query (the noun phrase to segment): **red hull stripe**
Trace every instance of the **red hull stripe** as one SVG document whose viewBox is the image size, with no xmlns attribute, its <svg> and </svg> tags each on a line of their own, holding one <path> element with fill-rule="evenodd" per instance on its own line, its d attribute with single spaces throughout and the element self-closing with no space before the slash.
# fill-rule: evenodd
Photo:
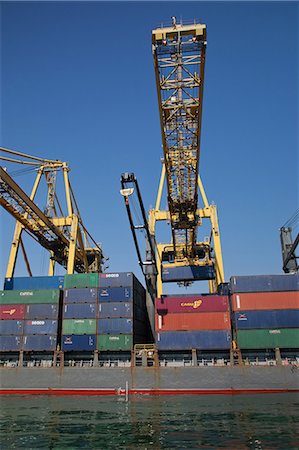
<svg viewBox="0 0 299 450">
<path fill-rule="evenodd" d="M 184 395 L 188 394 L 197 395 L 213 395 L 218 394 L 227 395 L 250 394 L 280 393 L 293 392 L 299 392 L 299 389 L 210 389 L 212 390 L 204 389 L 129 389 L 128 394 L 131 395 L 136 395 L 140 394 L 145 395 Z M 3 389 L 0 389 L 0 395 L 60 395 L 64 396 L 69 395 L 83 395 L 90 396 L 95 395 L 99 396 L 108 395 L 125 395 L 125 391 L 123 388 L 121 391 L 114 389 L 91 389 L 87 388 L 59 389 L 38 388 L 24 389 L 9 389 L 11 388 Z"/>
</svg>

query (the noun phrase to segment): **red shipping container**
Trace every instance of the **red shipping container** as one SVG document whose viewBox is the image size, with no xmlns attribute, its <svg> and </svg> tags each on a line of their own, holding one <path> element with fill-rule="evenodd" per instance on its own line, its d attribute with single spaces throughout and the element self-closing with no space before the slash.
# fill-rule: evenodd
<svg viewBox="0 0 299 450">
<path fill-rule="evenodd" d="M 161 313 L 165 312 L 174 313 L 188 313 L 211 312 L 228 312 L 228 296 L 210 295 L 192 295 L 194 296 L 182 297 L 171 297 L 173 296 L 158 298 L 156 300 L 156 311 Z"/>
<path fill-rule="evenodd" d="M 275 292 L 247 293 L 233 294 L 231 300 L 232 306 L 232 310 L 235 311 L 266 310 L 289 309 L 299 309 L 299 292 L 285 291 L 287 292 Z"/>
<path fill-rule="evenodd" d="M 20 304 L 14 305 L 10 304 L 8 305 L 0 305 L 0 319 L 8 319 L 21 320 L 25 318 L 25 305 Z"/>
<path fill-rule="evenodd" d="M 231 326 L 230 316 L 229 312 L 215 312 L 211 313 L 207 312 L 208 313 L 196 313 L 192 314 L 184 313 L 179 313 L 160 315 L 156 314 L 156 331 L 188 331 L 215 330 L 230 330 Z"/>
</svg>

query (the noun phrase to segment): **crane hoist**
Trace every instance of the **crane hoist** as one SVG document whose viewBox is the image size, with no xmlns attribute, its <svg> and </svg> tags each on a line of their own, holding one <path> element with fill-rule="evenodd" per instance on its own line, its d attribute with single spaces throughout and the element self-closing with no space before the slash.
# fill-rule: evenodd
<svg viewBox="0 0 299 450">
<path fill-rule="evenodd" d="M 131 206 L 133 193 L 137 193 L 139 207 L 144 213 L 144 208 L 138 184 L 134 174 L 130 173 L 121 174 L 121 193 L 124 197 L 140 265 L 146 278 L 148 288 L 159 297 L 162 293 L 162 284 L 168 282 L 178 282 L 186 285 L 197 280 L 208 280 L 210 292 L 216 292 L 218 285 L 224 281 L 223 263 L 216 205 L 209 203 L 199 173 L 200 149 L 206 44 L 206 25 L 202 24 L 183 25 L 175 23 L 177 19 L 173 18 L 172 26 L 159 28 L 152 30 L 152 44 L 163 150 L 162 169 L 155 209 L 151 209 L 140 225 L 134 223 Z M 157 243 L 156 228 L 157 221 L 166 221 L 171 225 L 171 243 Z M 146 259 L 142 260 L 137 232 L 141 229 L 146 235 Z M 210 235 L 198 241 L 198 230 L 206 219 L 210 222 Z M 168 209 L 164 211 L 160 210 L 163 188 L 166 179 Z"/>
<path fill-rule="evenodd" d="M 35 181 L 30 195 L 26 194 L 23 189 L 19 186 L 4 167 L 0 167 L 0 205 L 16 219 L 16 224 L 7 267 L 6 277 L 13 277 L 17 260 L 19 248 L 21 248 L 29 276 L 33 276 L 22 238 L 23 230 L 27 233 L 49 252 L 49 266 L 48 275 L 54 275 L 55 266 L 57 262 L 66 269 L 68 274 L 75 272 L 81 273 L 96 272 L 101 272 L 104 258 L 101 246 L 96 243 L 84 226 L 73 191 L 69 178 L 70 168 L 66 162 L 44 159 L 0 147 L 1 154 L 0 159 L 5 162 L 22 164 L 32 168 L 36 173 Z M 42 179 L 46 181 L 46 205 L 44 209 L 39 208 L 35 202 L 36 195 Z M 59 198 L 56 186 L 58 172 L 62 174 L 64 186 L 67 212 L 63 213 L 62 202 Z"/>
</svg>

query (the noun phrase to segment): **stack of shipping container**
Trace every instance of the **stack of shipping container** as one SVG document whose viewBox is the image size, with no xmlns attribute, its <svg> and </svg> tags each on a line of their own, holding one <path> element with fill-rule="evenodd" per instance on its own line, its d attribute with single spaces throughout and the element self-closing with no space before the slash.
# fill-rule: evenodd
<svg viewBox="0 0 299 450">
<path fill-rule="evenodd" d="M 230 282 L 231 296 L 231 305 L 235 337 L 239 348 L 243 350 L 273 349 L 277 348 L 284 349 L 293 349 L 299 347 L 299 275 L 286 274 L 286 275 L 235 276 L 231 278 Z"/>
<path fill-rule="evenodd" d="M 51 351 L 55 350 L 60 336 L 60 325 L 59 318 L 61 301 L 60 290 L 63 286 L 63 277 L 20 277 L 16 278 L 6 279 L 5 284 L 5 290 L 0 292 L 0 315 L 1 319 L 0 326 L 0 350 L 3 351 Z"/>
<path fill-rule="evenodd" d="M 92 351 L 96 349 L 98 306 L 98 290 L 99 278 L 97 273 L 83 274 L 65 275 L 62 316 L 62 351 L 74 351 L 78 352 L 85 351 Z"/>
<path fill-rule="evenodd" d="M 114 273 L 112 274 L 82 274 L 65 276 L 65 284 L 63 305 L 62 342 L 62 351 L 85 351 L 98 350 L 102 352 L 132 351 L 134 343 L 146 343 L 148 329 L 145 298 L 145 290 L 132 273 Z"/>
<path fill-rule="evenodd" d="M 149 326 L 146 307 L 145 289 L 132 273 L 118 273 L 114 274 L 100 274 L 99 283 L 99 309 L 98 332 L 98 349 L 101 351 L 132 351 L 134 344 L 146 343 L 149 335 Z"/>
<path fill-rule="evenodd" d="M 197 295 L 174 296 L 166 296 L 156 299 L 156 318 L 157 346 L 159 351 L 183 351 L 195 349 L 203 351 L 218 350 L 229 350 L 231 346 L 231 326 L 228 296 L 201 294 Z"/>
</svg>

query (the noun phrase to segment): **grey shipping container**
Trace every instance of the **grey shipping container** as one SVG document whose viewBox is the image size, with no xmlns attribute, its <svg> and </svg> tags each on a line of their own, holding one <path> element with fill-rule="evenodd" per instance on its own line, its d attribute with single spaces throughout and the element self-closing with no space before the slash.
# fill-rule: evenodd
<svg viewBox="0 0 299 450">
<path fill-rule="evenodd" d="M 3 335 L 22 335 L 23 333 L 23 321 L 19 320 L 1 320 L 0 323 L 0 334 Z"/>
<path fill-rule="evenodd" d="M 58 320 L 45 320 L 39 319 L 37 320 L 25 320 L 24 323 L 24 334 L 28 335 L 35 334 L 44 334 L 53 335 L 57 333 Z"/>
<path fill-rule="evenodd" d="M 22 349 L 23 337 L 21 336 L 0 336 L 0 351 L 7 351 L 11 352 L 14 351 L 18 351 Z"/>
<path fill-rule="evenodd" d="M 99 301 L 102 302 L 128 302 L 133 300 L 133 292 L 131 288 L 129 287 L 113 287 L 111 288 L 99 288 Z"/>
<path fill-rule="evenodd" d="M 64 292 L 64 303 L 96 303 L 98 299 L 98 289 L 96 288 L 76 288 L 72 289 L 65 289 Z"/>
<path fill-rule="evenodd" d="M 25 319 L 58 319 L 58 305 L 56 304 L 29 304 L 25 306 Z"/>
<path fill-rule="evenodd" d="M 97 317 L 97 305 L 93 303 L 87 304 L 89 303 L 73 303 L 75 304 L 68 303 L 70 304 L 65 304 L 63 307 L 63 316 L 65 319 L 86 318 L 90 318 L 92 319 Z"/>
<path fill-rule="evenodd" d="M 99 318 L 133 318 L 133 306 L 132 302 L 127 303 L 125 302 L 108 302 L 106 303 L 102 302 L 104 303 L 99 303 L 98 308 L 99 306 Z"/>
<path fill-rule="evenodd" d="M 23 345 L 23 350 L 32 351 L 53 351 L 56 349 L 57 341 L 57 336 L 51 335 L 26 335 L 28 336 L 24 336 Z"/>
<path fill-rule="evenodd" d="M 284 274 L 282 275 L 267 275 L 245 276 L 235 276 L 231 277 L 230 282 L 231 293 L 261 292 L 289 291 L 299 291 L 299 274 Z"/>
<path fill-rule="evenodd" d="M 189 350 L 193 349 L 206 350 L 228 350 L 231 346 L 231 335 L 230 331 L 178 331 L 174 332 L 165 332 L 157 333 L 157 344 L 158 350 Z"/>
</svg>

